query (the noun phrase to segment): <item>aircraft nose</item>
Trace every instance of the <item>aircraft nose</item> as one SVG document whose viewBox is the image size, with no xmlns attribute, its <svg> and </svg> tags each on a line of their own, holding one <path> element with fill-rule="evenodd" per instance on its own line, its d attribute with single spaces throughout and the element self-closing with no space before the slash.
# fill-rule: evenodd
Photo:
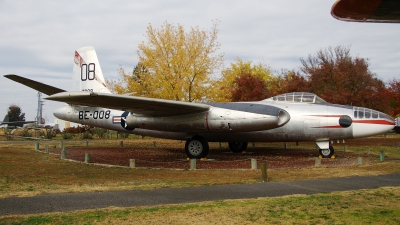
<svg viewBox="0 0 400 225">
<path fill-rule="evenodd" d="M 375 135 L 384 134 L 392 130 L 395 125 L 395 120 L 388 115 L 384 113 L 369 109 L 365 108 L 354 108 L 353 131 L 353 137 L 356 138 L 371 136 Z"/>
</svg>

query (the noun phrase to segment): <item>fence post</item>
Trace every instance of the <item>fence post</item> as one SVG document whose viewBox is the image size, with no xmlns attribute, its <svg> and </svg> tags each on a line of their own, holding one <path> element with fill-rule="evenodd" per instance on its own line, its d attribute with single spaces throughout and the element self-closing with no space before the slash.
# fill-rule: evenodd
<svg viewBox="0 0 400 225">
<path fill-rule="evenodd" d="M 359 157 L 357 158 L 358 162 L 357 160 L 358 164 L 358 165 L 362 165 L 362 157 Z"/>
<path fill-rule="evenodd" d="M 120 147 L 123 147 L 124 145 L 123 141 L 120 141 Z"/>
<path fill-rule="evenodd" d="M 268 181 L 267 172 L 267 167 L 266 162 L 261 162 L 260 165 L 261 170 L 262 174 L 262 180 L 263 182 L 267 182 Z"/>
<path fill-rule="evenodd" d="M 315 166 L 318 167 L 321 165 L 321 158 L 317 157 L 315 159 Z"/>
<path fill-rule="evenodd" d="M 284 149 L 287 149 L 288 145 L 288 143 L 286 141 L 284 144 Z"/>
<path fill-rule="evenodd" d="M 383 162 L 385 157 L 385 151 L 382 150 L 380 154 L 380 161 Z"/>
<path fill-rule="evenodd" d="M 153 147 L 156 148 L 156 141 L 153 142 Z"/>
<path fill-rule="evenodd" d="M 61 157 L 61 159 L 66 159 L 66 149 L 64 148 L 62 148 Z"/>
<path fill-rule="evenodd" d="M 256 170 L 257 168 L 257 159 L 251 158 L 251 168 L 252 170 Z"/>
<path fill-rule="evenodd" d="M 190 169 L 192 170 L 196 170 L 196 161 L 198 160 L 194 159 L 190 159 Z"/>
<path fill-rule="evenodd" d="M 347 151 L 347 146 L 345 144 L 344 149 L 345 154 Z"/>
<path fill-rule="evenodd" d="M 45 147 L 45 153 L 49 153 L 49 146 L 47 144 Z"/>
<path fill-rule="evenodd" d="M 90 161 L 91 155 L 89 153 L 85 153 L 85 163 L 90 163 Z"/>
<path fill-rule="evenodd" d="M 39 143 L 35 143 L 35 150 L 38 151 L 39 149 Z"/>
<path fill-rule="evenodd" d="M 130 168 L 135 168 L 135 159 L 130 159 Z"/>
</svg>

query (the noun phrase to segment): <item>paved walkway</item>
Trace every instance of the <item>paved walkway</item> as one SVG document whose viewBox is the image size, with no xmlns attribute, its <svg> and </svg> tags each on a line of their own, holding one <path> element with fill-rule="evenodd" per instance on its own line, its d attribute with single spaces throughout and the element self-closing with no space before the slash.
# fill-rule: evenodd
<svg viewBox="0 0 400 225">
<path fill-rule="evenodd" d="M 236 199 L 266 197 L 272 197 L 297 194 L 307 194 L 307 195 L 326 192 L 367 189 L 372 189 L 389 186 L 400 186 L 400 173 L 385 175 L 342 178 L 338 178 L 284 182 L 276 182 L 234 185 L 203 186 L 199 187 L 183 188 L 165 188 L 153 190 L 109 191 L 111 192 L 86 193 L 52 194 L 20 198 L 16 197 L 0 199 L 0 216 L 14 214 L 28 214 L 50 212 L 62 212 L 75 210 L 96 209 L 113 206 L 120 207 L 147 206 L 155 205 L 188 203 L 228 199 Z"/>
</svg>

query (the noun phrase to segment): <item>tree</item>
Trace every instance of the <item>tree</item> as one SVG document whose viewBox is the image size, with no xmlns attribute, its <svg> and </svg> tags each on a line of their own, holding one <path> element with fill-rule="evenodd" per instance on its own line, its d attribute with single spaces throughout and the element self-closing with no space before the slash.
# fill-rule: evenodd
<svg viewBox="0 0 400 225">
<path fill-rule="evenodd" d="M 153 28 L 152 24 L 148 24 L 146 36 L 148 41 L 139 44 L 137 53 L 139 57 L 140 62 L 131 76 L 127 75 L 121 67 L 120 72 L 122 76 L 122 80 L 113 83 L 113 89 L 119 93 L 137 92 L 141 96 L 192 102 L 193 101 L 201 101 L 206 97 L 212 81 L 212 73 L 223 64 L 223 54 L 216 54 L 221 45 L 217 42 L 217 23 L 214 23 L 210 31 L 201 30 L 199 27 L 191 28 L 187 33 L 182 25 L 175 25 L 165 22 L 160 29 Z"/>
<path fill-rule="evenodd" d="M 234 100 L 232 89 L 237 89 L 237 78 L 244 76 L 248 76 L 243 78 L 239 79 L 239 81 L 243 79 L 248 80 L 251 78 L 247 75 L 257 78 L 261 79 L 265 84 L 265 90 L 267 93 L 270 87 L 269 85 L 272 80 L 275 79 L 269 67 L 262 63 L 254 64 L 250 61 L 244 61 L 239 58 L 237 58 L 234 63 L 231 63 L 230 67 L 226 68 L 222 71 L 222 78 L 213 84 L 213 86 L 210 90 L 211 96 L 210 100 L 217 102 L 225 102 Z"/>
<path fill-rule="evenodd" d="M 394 79 L 390 81 L 389 80 L 388 87 L 390 101 L 390 105 L 392 109 L 390 115 L 394 117 L 399 117 L 400 115 L 400 80 Z"/>
<path fill-rule="evenodd" d="M 334 48 L 330 47 L 319 51 L 314 55 L 309 55 L 306 59 L 300 58 L 302 65 L 300 69 L 305 75 L 309 83 L 310 91 L 318 95 L 327 101 L 332 103 L 348 105 L 354 105 L 373 108 L 380 111 L 386 112 L 390 111 L 389 104 L 382 95 L 387 94 L 385 90 L 384 83 L 375 76 L 369 69 L 368 59 L 351 56 L 349 47 L 338 46 Z"/>
<path fill-rule="evenodd" d="M 277 79 L 275 79 L 273 84 L 271 84 L 271 91 L 273 95 L 273 96 L 285 93 L 294 92 L 311 92 L 311 88 L 309 82 L 306 77 L 301 75 L 300 73 L 293 70 L 282 70 L 280 74 L 277 77 Z"/>
<path fill-rule="evenodd" d="M 235 78 L 235 82 L 234 82 L 236 87 L 232 90 L 232 97 L 231 101 L 235 102 L 240 101 L 259 101 L 265 99 L 267 95 L 267 90 L 265 81 L 262 78 L 246 73 L 243 74 Z"/>
<path fill-rule="evenodd" d="M 19 121 L 25 121 L 25 113 L 22 113 L 21 108 L 17 105 L 13 104 L 9 106 L 9 109 L 7 115 L 8 117 L 10 122 Z"/>
</svg>

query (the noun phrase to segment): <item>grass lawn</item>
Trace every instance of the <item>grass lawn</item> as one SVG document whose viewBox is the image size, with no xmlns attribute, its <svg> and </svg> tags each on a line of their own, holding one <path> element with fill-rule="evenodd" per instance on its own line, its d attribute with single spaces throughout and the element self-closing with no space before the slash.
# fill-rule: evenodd
<svg viewBox="0 0 400 225">
<path fill-rule="evenodd" d="M 212 224 L 257 224 L 262 223 L 285 224 L 363 224 L 367 223 L 382 224 L 399 224 L 400 187 L 371 190 L 319 194 L 310 196 L 293 196 L 278 198 L 265 198 L 229 201 L 230 200 L 193 204 L 150 207 L 124 208 L 110 208 L 102 210 L 61 213 L 53 213 L 37 215 L 0 217 L 0 224 L 33 224 L 37 223 L 60 224 L 105 224 L 109 223 L 142 224 L 146 223 L 157 224 L 191 224 L 195 223 Z M 35 141 L 26 141 L 21 144 L 13 144 L 5 141 L 0 144 L 0 198 L 15 196 L 23 197 L 49 193 L 58 193 L 161 188 L 168 187 L 188 187 L 192 186 L 247 183 L 261 182 L 261 170 L 179 170 L 157 169 L 134 169 L 118 167 L 106 167 L 60 160 L 58 155 L 45 154 L 34 150 Z M 384 150 L 386 155 L 391 158 L 400 158 L 399 144 L 400 135 L 386 139 L 379 138 L 379 142 L 372 139 L 373 145 L 369 142 L 352 143 L 348 140 L 348 151 L 359 152 L 365 152 L 367 148 L 377 158 L 377 162 L 367 165 L 337 168 L 318 167 L 314 168 L 268 170 L 268 175 L 271 182 L 290 180 L 297 180 L 368 175 L 375 175 L 400 172 L 400 163 L 396 161 L 379 162 L 379 152 Z M 92 142 L 101 145 L 119 145 L 119 141 L 114 140 L 102 141 Z M 152 143 L 151 139 L 144 139 L 143 144 Z M 161 140 L 157 139 L 157 146 L 161 145 Z M 135 142 L 141 141 L 136 138 Z"/>
</svg>

